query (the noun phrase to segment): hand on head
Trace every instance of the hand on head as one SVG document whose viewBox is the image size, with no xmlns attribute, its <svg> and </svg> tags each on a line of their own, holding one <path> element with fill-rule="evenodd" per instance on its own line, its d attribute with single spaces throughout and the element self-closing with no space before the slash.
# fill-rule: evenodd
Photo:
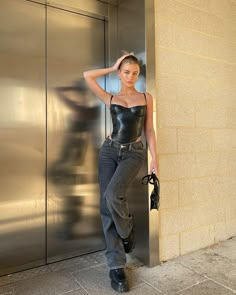
<svg viewBox="0 0 236 295">
<path fill-rule="evenodd" d="M 131 55 L 133 53 L 128 53 L 121 56 L 121 57 L 117 59 L 117 60 L 113 66 L 114 69 L 117 70 L 118 70 L 119 67 L 123 59 L 126 58 L 126 57 Z"/>
</svg>

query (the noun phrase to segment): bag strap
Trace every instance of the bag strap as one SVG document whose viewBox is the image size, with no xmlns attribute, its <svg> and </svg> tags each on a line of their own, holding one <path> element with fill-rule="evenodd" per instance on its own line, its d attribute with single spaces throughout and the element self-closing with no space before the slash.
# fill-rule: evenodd
<svg viewBox="0 0 236 295">
<path fill-rule="evenodd" d="M 148 174 L 142 178 L 142 184 L 147 185 L 148 183 L 151 184 L 155 184 L 153 183 L 157 182 L 159 186 L 159 180 L 155 173 L 151 173 L 153 174 Z"/>
</svg>

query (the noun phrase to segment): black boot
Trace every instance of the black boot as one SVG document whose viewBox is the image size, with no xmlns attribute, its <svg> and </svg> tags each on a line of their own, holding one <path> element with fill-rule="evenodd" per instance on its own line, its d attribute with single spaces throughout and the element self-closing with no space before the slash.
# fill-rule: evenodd
<svg viewBox="0 0 236 295">
<path fill-rule="evenodd" d="M 119 269 L 114 269 L 110 270 L 109 274 L 111 281 L 111 285 L 114 290 L 121 293 L 124 292 L 128 292 L 129 290 L 128 284 L 125 273 L 123 268 L 117 268 Z"/>
<path fill-rule="evenodd" d="M 124 247 L 126 253 L 128 253 L 132 252 L 133 248 L 134 250 L 135 244 L 135 240 L 134 227 L 133 227 L 128 237 L 124 239 L 122 239 Z"/>
</svg>

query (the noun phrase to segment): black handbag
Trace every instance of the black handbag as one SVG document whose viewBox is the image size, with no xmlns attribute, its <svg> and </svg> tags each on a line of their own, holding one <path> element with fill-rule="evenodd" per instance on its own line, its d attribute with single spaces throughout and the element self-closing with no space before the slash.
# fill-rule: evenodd
<svg viewBox="0 0 236 295">
<path fill-rule="evenodd" d="M 154 185 L 154 187 L 151 193 L 150 198 L 150 210 L 154 209 L 158 210 L 160 205 L 160 185 L 159 180 L 155 173 L 154 173 L 146 175 L 142 179 L 142 184 L 147 185 L 148 183 Z"/>
</svg>

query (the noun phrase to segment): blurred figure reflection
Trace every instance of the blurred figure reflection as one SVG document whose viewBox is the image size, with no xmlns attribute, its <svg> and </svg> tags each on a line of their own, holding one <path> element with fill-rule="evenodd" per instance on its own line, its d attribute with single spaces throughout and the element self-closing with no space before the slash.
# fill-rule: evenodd
<svg viewBox="0 0 236 295">
<path fill-rule="evenodd" d="M 56 185 L 63 198 L 63 225 L 57 233 L 60 238 L 71 239 L 77 238 L 74 228 L 76 224 L 80 221 L 80 209 L 83 203 L 83 195 L 73 195 L 75 185 L 82 184 L 87 184 L 97 182 L 97 176 L 96 169 L 91 169 L 89 174 L 84 171 L 84 166 L 85 161 L 90 161 L 92 165 L 96 165 L 98 153 L 96 146 L 96 140 L 98 133 L 98 120 L 100 116 L 100 106 L 87 90 L 84 79 L 75 82 L 70 86 L 66 86 L 56 87 L 55 90 L 59 99 L 72 111 L 69 117 L 68 123 L 68 127 L 64 134 L 63 143 L 59 153 L 58 159 L 49 166 L 48 173 L 49 180 Z M 66 185 L 72 187 L 72 189 L 62 189 Z M 89 148 L 89 155 L 87 153 Z"/>
</svg>

